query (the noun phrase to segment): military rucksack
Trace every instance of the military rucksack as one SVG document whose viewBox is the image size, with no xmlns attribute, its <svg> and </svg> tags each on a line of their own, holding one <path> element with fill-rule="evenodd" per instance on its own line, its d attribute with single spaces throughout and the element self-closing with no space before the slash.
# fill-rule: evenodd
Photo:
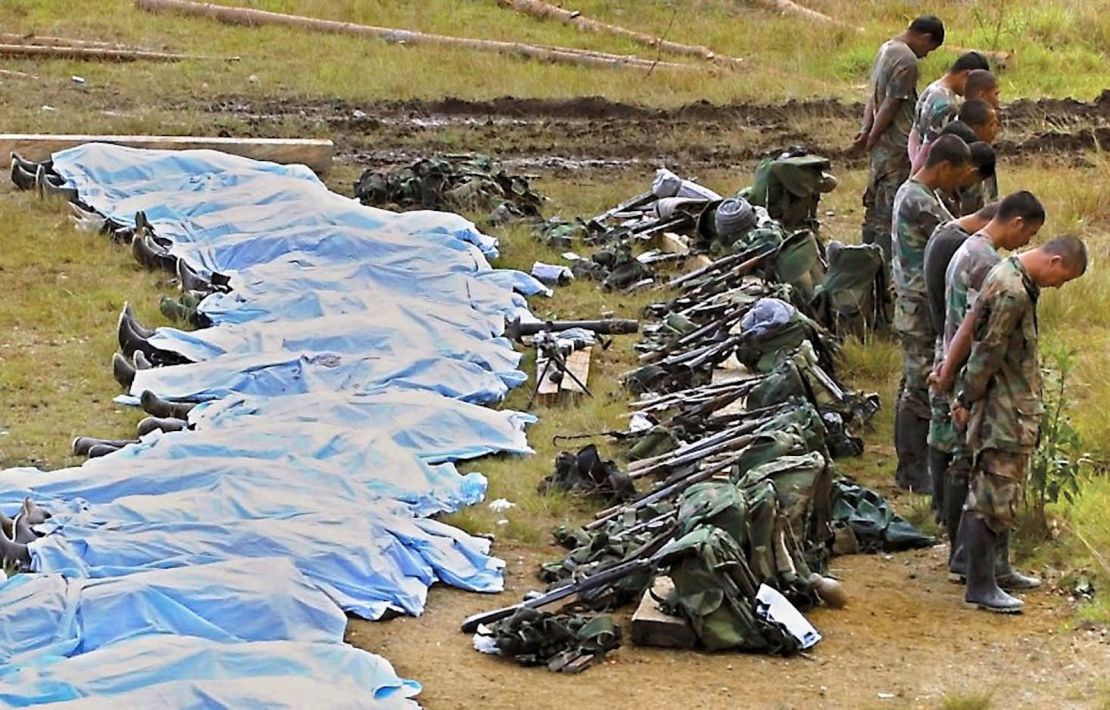
<svg viewBox="0 0 1110 710">
<path fill-rule="evenodd" d="M 822 338 L 821 330 L 817 324 L 788 303 L 776 298 L 764 298 L 757 302 L 740 321 L 740 340 L 736 352 L 737 359 L 748 368 L 767 373 L 774 371 L 779 354 L 793 352 L 805 341 L 810 341 L 816 350 L 824 354 L 825 361 L 831 366 L 832 356 Z"/>
<path fill-rule="evenodd" d="M 822 254 L 822 250 L 813 232 L 805 229 L 794 233 L 784 240 L 771 261 L 768 276 L 771 280 L 791 285 L 795 304 L 801 308 L 808 309 L 818 287 L 824 280 L 827 268 Z"/>
<path fill-rule="evenodd" d="M 868 331 L 886 329 L 892 317 L 886 270 L 883 265 L 882 249 L 877 245 L 842 245 L 832 241 L 828 248 L 828 272 L 813 294 L 812 309 L 817 319 L 834 333 L 859 335 Z"/>
<path fill-rule="evenodd" d="M 799 650 L 799 643 L 779 625 L 763 620 L 756 615 L 753 602 L 759 586 L 749 567 L 742 548 L 728 533 L 713 525 L 700 525 L 668 546 L 669 551 L 664 562 L 668 568 L 667 573 L 675 587 L 660 603 L 665 610 L 688 620 L 702 646 L 709 650 L 733 649 L 789 655 Z"/>
<path fill-rule="evenodd" d="M 836 179 L 826 171 L 831 167 L 828 158 L 807 153 L 804 148 L 794 147 L 776 157 L 764 158 L 757 167 L 752 186 L 739 193 L 752 204 L 765 207 L 772 218 L 779 221 L 788 229 L 806 228 L 815 230 L 819 227 L 817 211 L 821 194 L 836 189 Z"/>
</svg>

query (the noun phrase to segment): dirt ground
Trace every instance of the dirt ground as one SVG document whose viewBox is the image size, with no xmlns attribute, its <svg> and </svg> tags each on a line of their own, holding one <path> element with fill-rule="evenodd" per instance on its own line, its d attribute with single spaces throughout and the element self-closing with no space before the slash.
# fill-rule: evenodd
<svg viewBox="0 0 1110 710">
<path fill-rule="evenodd" d="M 458 625 L 468 615 L 518 601 L 523 591 L 535 587 L 534 566 L 555 552 L 497 544 L 495 548 L 509 563 L 506 593 L 485 597 L 441 588 L 433 589 L 424 616 L 379 623 L 352 621 L 347 630 L 350 643 L 384 654 L 403 676 L 417 678 L 425 687 L 420 699 L 427 708 L 612 708 L 661 707 L 700 708 L 937 708 L 948 695 L 989 693 L 994 707 L 1063 708 L 1109 707 L 1104 678 L 1110 666 L 1110 639 L 1103 630 L 1068 631 L 1069 606 L 1062 597 L 1043 591 L 1027 594 L 1025 614 L 1004 617 L 968 609 L 962 601 L 962 587 L 946 582 L 944 547 L 892 555 L 857 555 L 833 559 L 832 572 L 842 578 L 851 600 L 842 610 L 819 609 L 807 615 L 825 638 L 802 658 L 785 659 L 723 652 L 716 654 L 637 647 L 627 642 L 604 662 L 575 677 L 520 666 L 476 653 Z"/>
<path fill-rule="evenodd" d="M 535 167 L 596 167 L 664 161 L 690 168 L 725 165 L 760 157 L 769 150 L 800 143 L 845 165 L 863 160 L 845 152 L 861 112 L 860 106 L 831 100 L 792 102 L 776 106 L 744 104 L 718 106 L 700 102 L 675 109 L 653 109 L 591 97 L 564 100 L 504 99 L 482 102 L 455 99 L 361 104 L 341 100 L 260 102 L 229 96 L 204 107 L 218 125 L 249 134 L 271 134 L 275 127 L 308 126 L 324 127 L 335 137 L 342 159 L 367 165 L 401 162 L 434 150 L 495 150 L 500 157 Z M 1110 90 L 1091 103 L 1068 100 L 1017 101 L 1004 108 L 1005 137 L 997 146 L 1001 155 L 1011 157 L 1110 148 Z"/>
<path fill-rule="evenodd" d="M 498 541 L 493 551 L 508 561 L 507 591 L 494 597 L 433 588 L 425 615 L 380 623 L 350 622 L 349 641 L 389 658 L 402 676 L 419 680 L 425 688 L 418 700 L 429 708 L 686 708 L 941 707 L 945 697 L 987 692 L 996 707 L 1110 707 L 1110 638 L 1105 629 L 1075 630 L 1070 602 L 1056 591 L 1027 594 L 1025 615 L 1001 617 L 964 608 L 961 588 L 945 581 L 943 547 L 911 553 L 836 558 L 831 571 L 843 580 L 852 600 L 844 610 L 816 610 L 810 617 L 825 639 L 806 656 L 789 660 L 727 653 L 710 654 L 625 646 L 582 676 L 564 676 L 480 655 L 457 628 L 466 615 L 516 602 L 525 590 L 537 587 L 536 564 L 559 554 L 553 547 L 520 547 Z M 668 164 L 677 168 L 724 167 L 793 143 L 803 143 L 846 164 L 860 163 L 844 153 L 860 108 L 826 101 L 778 106 L 713 106 L 697 104 L 674 110 L 647 109 L 597 98 L 556 101 L 504 99 L 479 103 L 452 100 L 358 105 L 341 101 L 255 101 L 230 96 L 216 101 L 152 107 L 169 113 L 180 107 L 203 113 L 212 129 L 237 136 L 328 135 L 336 141 L 345 173 L 371 165 L 400 162 L 436 151 L 480 150 L 556 176 L 591 168 L 618 170 L 623 166 Z M 1056 148 L 1110 148 L 1110 92 L 1091 104 L 1068 101 L 1018 102 L 1007 107 L 1003 155 L 1018 159 Z M 81 108 L 126 113 L 138 107 L 126 96 L 92 94 Z M 10 126 L 11 130 L 34 131 L 34 126 Z M 64 98 L 52 101 L 64 110 Z"/>
</svg>

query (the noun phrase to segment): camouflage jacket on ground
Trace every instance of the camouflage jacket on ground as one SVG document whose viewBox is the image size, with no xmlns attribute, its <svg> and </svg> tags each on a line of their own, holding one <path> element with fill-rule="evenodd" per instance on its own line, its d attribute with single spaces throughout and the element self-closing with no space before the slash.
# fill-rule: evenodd
<svg viewBox="0 0 1110 710">
<path fill-rule="evenodd" d="M 956 332 L 969 310 L 973 307 L 987 275 L 1002 259 L 988 235 L 981 231 L 971 236 L 958 248 L 949 264 L 945 277 L 946 284 L 945 297 L 946 312 L 942 351 L 946 353 Z"/>
<path fill-rule="evenodd" d="M 1038 328 L 1036 307 L 1039 290 L 1017 256 L 1011 256 L 994 267 L 987 276 L 977 300 L 973 346 L 960 380 L 957 398 L 962 405 L 972 410 L 968 430 L 968 444 L 976 454 L 990 448 L 1019 453 L 1030 453 L 1036 447 L 1043 410 L 1041 376 L 1038 353 Z"/>
<path fill-rule="evenodd" d="M 933 191 L 921 183 L 911 179 L 900 187 L 894 201 L 892 228 L 892 278 L 896 295 L 894 330 L 899 333 L 928 337 L 931 330 L 924 273 L 924 253 L 928 240 L 938 225 L 952 218 Z"/>
<path fill-rule="evenodd" d="M 938 136 L 945 125 L 955 118 L 959 107 L 960 97 L 945 85 L 942 77 L 929 85 L 921 94 L 916 104 L 913 128 L 923 144 L 933 140 Z"/>
</svg>

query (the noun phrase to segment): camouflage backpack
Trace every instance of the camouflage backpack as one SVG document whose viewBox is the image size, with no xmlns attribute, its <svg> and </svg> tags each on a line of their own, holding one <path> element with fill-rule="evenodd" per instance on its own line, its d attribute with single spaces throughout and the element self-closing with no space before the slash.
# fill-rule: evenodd
<svg viewBox="0 0 1110 710">
<path fill-rule="evenodd" d="M 683 493 L 677 513 L 678 533 L 679 538 L 702 525 L 712 525 L 724 531 L 742 547 L 747 539 L 748 512 L 747 503 L 739 489 L 730 482 L 714 481 L 705 481 L 691 486 Z"/>
<path fill-rule="evenodd" d="M 797 307 L 808 309 L 818 287 L 825 280 L 827 267 L 824 261 L 821 248 L 813 232 L 805 229 L 794 233 L 783 241 L 772 261 L 768 276 L 773 281 L 790 285 Z"/>
<path fill-rule="evenodd" d="M 821 194 L 836 189 L 836 179 L 827 172 L 831 164 L 827 158 L 807 153 L 803 148 L 794 147 L 777 157 L 765 158 L 757 167 L 753 185 L 740 193 L 752 204 L 765 207 L 770 215 L 788 229 L 808 228 L 816 230 L 819 225 L 817 218 L 817 210 Z"/>
<path fill-rule="evenodd" d="M 828 270 L 812 297 L 812 309 L 818 320 L 835 333 L 860 335 L 868 331 L 885 329 L 892 317 L 892 307 L 881 248 L 876 245 L 842 245 L 832 241 L 828 248 Z"/>
<path fill-rule="evenodd" d="M 820 328 L 816 323 L 796 309 L 780 299 L 764 298 L 755 304 L 741 320 L 740 340 L 736 352 L 737 359 L 748 368 L 767 373 L 774 371 L 780 353 L 795 351 L 806 340 L 814 344 L 815 349 L 819 348 L 830 366 L 832 361 L 831 351 L 823 341 Z"/>
<path fill-rule="evenodd" d="M 797 603 L 808 606 L 816 602 L 808 579 L 811 571 L 825 569 L 831 537 L 830 518 L 828 499 L 831 486 L 831 473 L 823 456 L 816 451 L 802 456 L 785 456 L 748 471 L 737 484 L 747 498 L 752 515 L 749 532 L 752 568 L 757 578 L 781 591 Z"/>
<path fill-rule="evenodd" d="M 729 534 L 714 525 L 705 524 L 697 527 L 669 545 L 665 560 L 674 588 L 661 603 L 665 610 L 688 620 L 702 646 L 709 650 L 733 649 L 789 655 L 800 650 L 797 641 L 779 625 L 763 620 L 756 615 L 753 603 L 758 585 L 749 567 L 742 548 Z"/>
</svg>

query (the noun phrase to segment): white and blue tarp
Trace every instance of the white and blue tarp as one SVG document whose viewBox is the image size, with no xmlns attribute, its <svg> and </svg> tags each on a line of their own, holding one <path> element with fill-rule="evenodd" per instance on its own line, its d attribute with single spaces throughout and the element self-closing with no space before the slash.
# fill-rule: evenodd
<svg viewBox="0 0 1110 710">
<path fill-rule="evenodd" d="M 53 513 L 29 545 L 33 570 L 0 583 L 0 706 L 59 704 L 66 707 L 412 707 L 420 685 L 400 678 L 385 659 L 343 643 L 344 612 L 373 620 L 394 613 L 420 614 L 432 583 L 489 593 L 503 588 L 503 562 L 490 555 L 490 542 L 427 517 L 477 503 L 486 493 L 481 473 L 460 474 L 454 462 L 494 454 L 528 455 L 527 414 L 488 408 L 525 380 L 512 344 L 503 337 L 505 319 L 533 320 L 524 297 L 550 292 L 528 274 L 492 267 L 498 244 L 457 215 L 432 212 L 392 213 L 332 193 L 306 168 L 253 161 L 211 151 L 157 152 L 91 143 L 53 155 L 53 167 L 86 205 L 117 223 L 132 224 L 141 210 L 174 255 L 203 276 L 225 276 L 231 292 L 210 294 L 198 308 L 213 325 L 194 332 L 159 327 L 149 343 L 193 362 L 139 371 L 121 401 L 132 405 L 145 390 L 170 400 L 197 402 L 186 431 L 151 434 L 115 453 L 55 472 L 24 468 L 0 471 L 0 511 L 13 516 L 26 496 Z"/>
</svg>

